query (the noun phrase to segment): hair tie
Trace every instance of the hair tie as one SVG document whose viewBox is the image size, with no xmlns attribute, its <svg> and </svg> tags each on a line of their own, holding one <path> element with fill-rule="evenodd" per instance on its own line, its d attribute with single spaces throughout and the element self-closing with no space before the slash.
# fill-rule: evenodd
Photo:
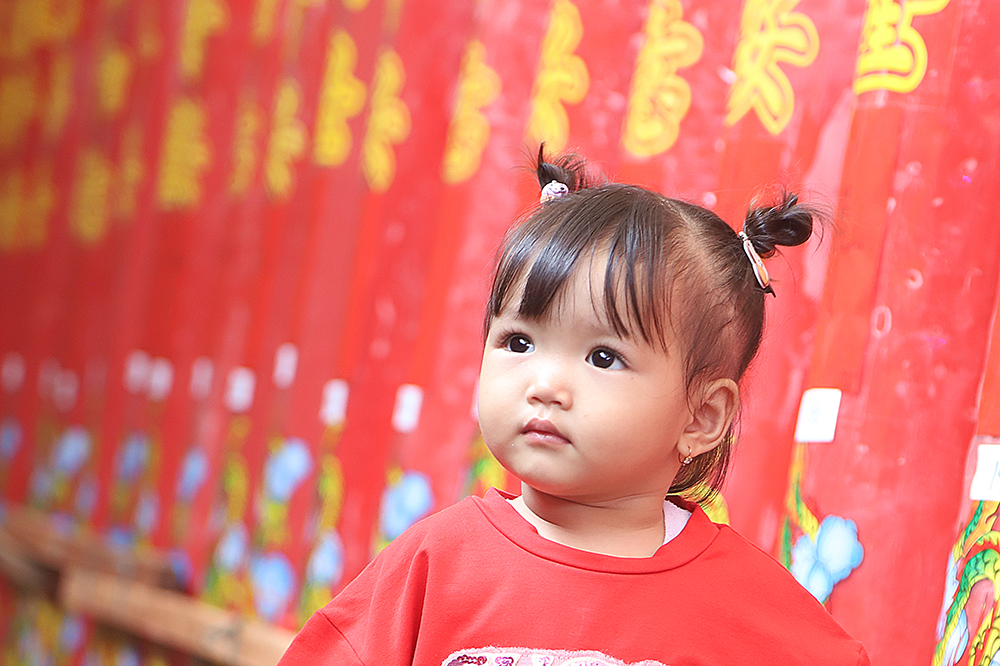
<svg viewBox="0 0 1000 666">
<path fill-rule="evenodd" d="M 568 193 L 569 189 L 567 185 L 556 180 L 552 180 L 542 188 L 540 198 L 540 203 L 544 203 L 551 200 L 562 196 Z"/>
<path fill-rule="evenodd" d="M 739 231 L 738 235 L 742 242 L 743 248 L 750 262 L 755 276 L 759 285 L 765 293 L 770 293 L 773 297 L 775 294 L 771 287 L 768 273 L 762 259 L 753 246 L 752 242 L 744 231 Z"/>
</svg>

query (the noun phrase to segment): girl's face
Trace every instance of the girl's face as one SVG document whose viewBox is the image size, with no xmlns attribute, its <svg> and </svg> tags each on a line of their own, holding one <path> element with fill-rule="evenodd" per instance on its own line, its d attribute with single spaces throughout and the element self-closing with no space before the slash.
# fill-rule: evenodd
<svg viewBox="0 0 1000 666">
<path fill-rule="evenodd" d="M 682 360 L 676 340 L 667 340 L 666 349 L 644 342 L 641 337 L 623 337 L 616 334 L 591 296 L 603 293 L 603 268 L 588 273 L 584 267 L 572 277 L 545 319 L 528 321 L 516 313 L 521 288 L 512 291 L 502 312 L 491 323 L 486 341 L 479 388 L 479 417 L 483 438 L 496 458 L 524 483 L 541 493 L 580 502 L 600 502 L 648 494 L 664 498 L 688 448 L 685 436 L 693 421 L 686 394 Z"/>
</svg>

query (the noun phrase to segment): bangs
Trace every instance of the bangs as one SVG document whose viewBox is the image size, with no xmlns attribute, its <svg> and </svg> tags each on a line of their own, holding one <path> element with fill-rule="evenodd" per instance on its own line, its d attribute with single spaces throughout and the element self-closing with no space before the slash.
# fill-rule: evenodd
<svg viewBox="0 0 1000 666">
<path fill-rule="evenodd" d="M 547 203 L 515 231 L 505 244 L 505 250 L 498 263 L 487 313 L 486 326 L 507 307 L 515 307 L 518 315 L 527 319 L 540 319 L 551 315 L 565 285 L 581 266 L 587 270 L 599 268 L 594 262 L 605 261 L 603 289 L 591 295 L 594 306 L 619 336 L 640 337 L 649 344 L 664 344 L 670 295 L 674 276 L 670 275 L 665 257 L 670 251 L 672 228 L 665 224 L 667 201 L 658 195 L 642 189 L 623 185 L 608 185 L 588 189 Z M 507 302 L 519 290 L 521 299 L 516 304 Z"/>
</svg>

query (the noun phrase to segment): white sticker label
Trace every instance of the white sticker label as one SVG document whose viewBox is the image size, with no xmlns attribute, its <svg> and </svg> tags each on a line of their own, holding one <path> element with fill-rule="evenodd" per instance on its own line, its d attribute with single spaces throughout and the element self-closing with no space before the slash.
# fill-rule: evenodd
<svg viewBox="0 0 1000 666">
<path fill-rule="evenodd" d="M 795 441 L 803 443 L 826 443 L 834 440 L 842 394 L 841 389 L 827 388 L 813 388 L 805 391 L 801 400 L 794 437 Z"/>
<path fill-rule="evenodd" d="M 79 389 L 79 379 L 76 373 L 68 369 L 64 369 L 55 376 L 53 388 L 53 401 L 55 406 L 59 411 L 68 412 L 75 406 Z"/>
<path fill-rule="evenodd" d="M 275 360 L 273 374 L 273 380 L 276 387 L 280 389 L 286 389 L 290 387 L 295 380 L 298 358 L 298 352 L 296 346 L 290 343 L 285 343 L 278 348 L 275 355 Z"/>
<path fill-rule="evenodd" d="M 9 393 L 18 392 L 24 383 L 26 372 L 26 364 L 23 356 L 15 352 L 10 352 L 5 356 L 2 367 L 2 385 L 4 390 Z"/>
<path fill-rule="evenodd" d="M 423 397 L 423 391 L 421 387 L 411 384 L 404 384 L 398 388 L 395 406 L 392 418 L 392 425 L 397 432 L 406 433 L 414 431 L 419 421 Z"/>
<path fill-rule="evenodd" d="M 152 361 L 149 355 L 145 352 L 141 350 L 136 350 L 131 353 L 126 361 L 124 382 L 126 389 L 129 393 L 136 394 L 142 392 L 147 389 L 149 381 L 149 375 Z"/>
<path fill-rule="evenodd" d="M 332 426 L 345 422 L 349 391 L 348 383 L 342 379 L 332 379 L 323 386 L 321 407 L 319 416 L 322 423 L 328 426 Z"/>
<path fill-rule="evenodd" d="M 229 373 L 226 392 L 226 405 L 231 413 L 246 413 L 252 405 L 255 388 L 255 373 L 247 367 L 235 367 Z"/>
<path fill-rule="evenodd" d="M 173 367 L 169 360 L 165 358 L 156 358 L 151 361 L 149 368 L 149 396 L 152 401 L 161 402 L 169 395 L 173 385 Z"/>
<path fill-rule="evenodd" d="M 977 459 L 975 471 L 970 487 L 969 496 L 972 501 L 1000 501 L 1000 444 L 978 444 L 977 449 Z"/>
<path fill-rule="evenodd" d="M 38 383 L 39 393 L 43 398 L 48 399 L 53 393 L 58 374 L 62 371 L 60 365 L 56 359 L 50 357 L 43 360 L 40 364 L 38 378 Z"/>
<path fill-rule="evenodd" d="M 214 366 L 212 360 L 207 357 L 198 357 L 193 363 L 191 373 L 191 377 L 189 389 L 192 397 L 196 400 L 204 400 L 209 396 L 212 385 L 214 370 Z"/>
</svg>

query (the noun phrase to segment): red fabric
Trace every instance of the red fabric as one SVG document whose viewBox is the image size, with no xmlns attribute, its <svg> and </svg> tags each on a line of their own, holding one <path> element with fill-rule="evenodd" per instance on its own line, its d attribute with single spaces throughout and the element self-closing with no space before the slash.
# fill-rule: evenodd
<svg viewBox="0 0 1000 666">
<path fill-rule="evenodd" d="M 423 521 L 394 541 L 333 601 L 310 618 L 278 666 L 309 666 L 363 664 L 367 666 L 473 664 L 558 665 L 571 658 L 588 657 L 587 664 L 666 664 L 670 666 L 753 664 L 868 666 L 868 655 L 781 566 L 726 526 L 714 525 L 697 506 L 684 504 L 693 513 L 685 529 L 650 558 L 618 558 L 576 550 L 544 539 L 493 489 L 483 498 L 470 498 Z"/>
</svg>

